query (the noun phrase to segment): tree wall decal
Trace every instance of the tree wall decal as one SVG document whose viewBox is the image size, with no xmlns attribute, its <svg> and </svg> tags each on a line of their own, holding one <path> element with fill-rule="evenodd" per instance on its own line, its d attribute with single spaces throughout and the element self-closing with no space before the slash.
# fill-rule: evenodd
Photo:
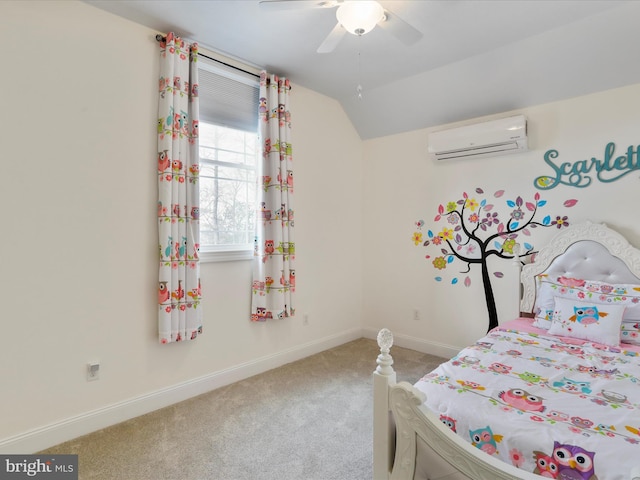
<svg viewBox="0 0 640 480">
<path fill-rule="evenodd" d="M 450 283 L 454 285 L 461 283 L 468 288 L 472 284 L 469 274 L 473 265 L 480 266 L 489 320 L 488 331 L 498 326 L 498 317 L 488 264 L 489 257 L 513 260 L 518 254 L 521 259 L 536 254 L 533 244 L 526 241 L 518 242 L 518 236 L 531 237 L 531 229 L 554 227 L 559 229 L 569 225 L 568 217 L 557 215 L 553 220 L 550 214 L 537 221 L 538 212 L 547 204 L 546 200 L 542 200 L 538 192 L 534 193 L 533 201 L 526 201 L 519 195 L 514 200 L 507 199 L 505 203 L 509 210 L 506 222 L 501 219 L 503 216 L 494 205 L 483 198 L 485 192 L 480 188 L 475 188 L 476 197 L 472 197 L 463 191 L 462 198 L 438 206 L 434 222 L 447 222 L 440 231 L 434 234 L 433 230 L 427 229 L 425 240 L 422 229 L 426 223 L 422 220 L 417 221 L 413 239 L 414 245 L 441 249 L 437 256 L 426 255 L 426 259 L 430 260 L 435 269 L 442 272 L 458 261 L 466 265 L 459 273 L 465 278 L 461 281 L 455 274 Z M 575 206 L 578 200 L 570 199 L 564 202 L 564 207 L 569 208 Z M 496 200 L 504 196 L 504 190 L 499 190 L 492 195 Z M 495 278 L 503 278 L 502 272 L 497 271 L 492 273 Z M 439 273 L 434 280 L 439 281 L 443 280 Z"/>
</svg>

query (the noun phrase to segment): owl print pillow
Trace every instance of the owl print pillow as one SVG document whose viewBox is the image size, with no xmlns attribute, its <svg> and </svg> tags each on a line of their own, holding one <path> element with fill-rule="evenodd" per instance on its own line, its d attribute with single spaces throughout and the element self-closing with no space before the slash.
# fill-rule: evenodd
<svg viewBox="0 0 640 480">
<path fill-rule="evenodd" d="M 562 276 L 553 278 L 546 274 L 540 274 L 535 277 L 536 289 L 536 298 L 534 310 L 535 315 L 534 326 L 548 330 L 551 325 L 554 308 L 554 297 L 568 298 L 602 304 L 625 305 L 626 307 L 623 320 L 627 325 L 627 331 L 640 322 L 640 285 L 630 284 L 611 284 L 599 281 L 587 280 Z M 640 339 L 632 333 L 621 334 L 622 342 L 640 344 Z"/>
<path fill-rule="evenodd" d="M 575 338 L 613 346 L 619 346 L 622 320 L 626 305 L 619 305 L 599 304 L 571 299 L 555 297 L 554 302 L 554 310 L 552 324 L 548 331 L 549 334 Z"/>
<path fill-rule="evenodd" d="M 554 298 L 559 295 L 570 299 L 570 294 L 576 292 L 576 290 L 583 286 L 585 281 L 580 279 L 564 277 L 553 278 L 546 274 L 535 275 L 536 295 L 534 310 L 534 319 L 533 326 L 547 330 L 551 327 L 554 308 Z M 578 298 L 576 294 L 573 298 Z"/>
<path fill-rule="evenodd" d="M 623 320 L 622 324 L 621 333 L 621 342 L 636 345 L 640 345 L 640 320 L 630 320 L 632 321 Z"/>
<path fill-rule="evenodd" d="M 553 313 L 554 312 L 553 308 L 547 309 L 538 308 L 532 325 L 535 327 L 547 330 L 551 327 L 552 323 Z"/>
</svg>

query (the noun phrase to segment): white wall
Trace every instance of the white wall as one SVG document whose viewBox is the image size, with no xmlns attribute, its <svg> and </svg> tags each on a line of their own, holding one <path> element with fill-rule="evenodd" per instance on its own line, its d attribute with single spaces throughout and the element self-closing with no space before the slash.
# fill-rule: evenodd
<svg viewBox="0 0 640 480">
<path fill-rule="evenodd" d="M 4 1 L 0 3 L 0 26 L 3 33 L 3 112 L 0 123 L 3 141 L 0 201 L 4 208 L 2 235 L 3 346 L 0 350 L 0 452 L 31 451 L 242 377 L 361 336 L 362 262 L 359 250 L 347 252 L 344 245 L 361 245 L 362 173 L 362 143 L 337 102 L 293 84 L 292 96 L 294 161 L 296 165 L 297 317 L 258 325 L 249 321 L 251 262 L 208 263 L 202 266 L 205 317 L 204 334 L 194 342 L 162 346 L 157 342 L 156 307 L 157 263 L 155 132 L 158 49 L 155 32 L 77 1 Z M 100 381 L 86 382 L 86 363 L 95 359 L 101 361 Z M 350 199 L 346 204 L 337 196 L 324 193 L 341 191 Z M 303 313 L 309 313 L 309 325 L 303 325 Z"/>
<path fill-rule="evenodd" d="M 437 249 L 414 246 L 411 240 L 415 221 L 422 219 L 427 223 L 422 231 L 432 228 L 439 232 L 444 223 L 433 222 L 439 204 L 461 199 L 463 191 L 474 197 L 476 187 L 482 187 L 503 218 L 511 212 L 504 201 L 508 198 L 515 199 L 518 195 L 530 200 L 537 191 L 549 203 L 540 211 L 550 215 L 568 215 L 570 223 L 585 221 L 604 222 L 618 230 L 636 245 L 640 247 L 640 227 L 637 223 L 640 194 L 638 170 L 613 183 L 602 183 L 595 178 L 588 188 L 561 186 L 542 192 L 533 187 L 534 178 L 554 172 L 543 160 L 545 152 L 551 148 L 559 151 L 558 163 L 603 158 L 605 144 L 615 142 L 617 155 L 623 155 L 628 146 L 640 144 L 640 84 L 504 114 L 524 113 L 528 118 L 531 149 L 525 153 L 493 158 L 436 162 L 427 157 L 427 129 L 365 141 L 364 216 L 363 257 L 375 261 L 365 261 L 363 270 L 364 290 L 363 317 L 370 336 L 385 325 L 392 329 L 406 345 L 443 354 L 452 353 L 486 333 L 488 322 L 479 267 L 471 267 L 471 287 L 435 282 L 436 271 L 425 254 L 438 255 Z M 511 262 L 502 260 L 493 265 L 505 273 L 505 278 L 492 280 L 501 321 L 511 319 L 516 292 Z M 554 233 L 553 228 L 532 230 L 533 235 L 525 240 L 540 248 Z M 579 199 L 578 204 L 572 208 L 563 208 L 563 201 L 570 198 Z M 506 190 L 504 197 L 496 199 L 490 194 L 501 189 Z M 413 320 L 413 309 L 419 309 L 422 318 L 418 321 Z"/>
</svg>

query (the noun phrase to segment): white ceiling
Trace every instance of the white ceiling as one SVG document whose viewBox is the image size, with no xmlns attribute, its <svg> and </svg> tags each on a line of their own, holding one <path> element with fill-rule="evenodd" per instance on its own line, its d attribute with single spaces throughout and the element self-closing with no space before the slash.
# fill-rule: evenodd
<svg viewBox="0 0 640 480">
<path fill-rule="evenodd" d="M 422 40 L 408 47 L 379 27 L 361 37 L 347 34 L 332 53 L 318 54 L 316 49 L 336 24 L 335 9 L 305 8 L 274 10 L 261 7 L 258 0 L 181 0 L 85 0 L 85 2 L 161 32 L 172 31 L 209 49 L 290 78 L 291 82 L 324 94 L 340 102 L 363 140 L 508 111 L 640 82 L 640 1 L 583 0 L 403 0 L 380 1 L 382 5 L 423 33 Z M 357 99 L 356 88 L 359 82 L 363 88 L 363 99 Z M 294 2 L 313 5 L 318 2 Z"/>
</svg>

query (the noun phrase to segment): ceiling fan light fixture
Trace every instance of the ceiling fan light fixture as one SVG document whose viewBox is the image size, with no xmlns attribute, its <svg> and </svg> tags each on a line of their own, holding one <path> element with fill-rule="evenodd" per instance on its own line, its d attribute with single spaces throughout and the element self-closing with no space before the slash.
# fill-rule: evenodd
<svg viewBox="0 0 640 480">
<path fill-rule="evenodd" d="M 365 0 L 354 0 L 352 1 L 346 1 L 339 6 L 336 15 L 338 21 L 349 33 L 360 36 L 365 34 L 372 30 L 376 25 L 380 21 L 384 18 L 384 9 L 378 2 Z"/>
</svg>

